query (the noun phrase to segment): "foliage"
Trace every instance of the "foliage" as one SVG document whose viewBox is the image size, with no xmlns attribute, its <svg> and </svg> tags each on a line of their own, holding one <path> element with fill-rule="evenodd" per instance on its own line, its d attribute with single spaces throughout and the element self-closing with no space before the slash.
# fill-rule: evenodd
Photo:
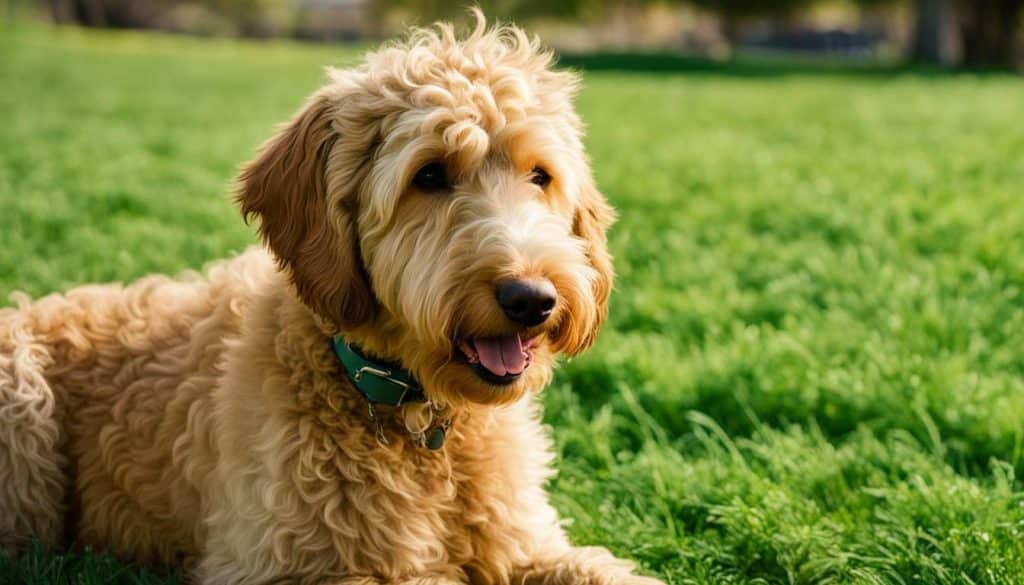
<svg viewBox="0 0 1024 585">
<path fill-rule="evenodd" d="M 1014 67 L 1018 61 L 1019 55 L 1017 51 L 1024 13 L 1024 0 L 960 0 L 955 3 L 957 7 L 959 30 L 964 52 L 963 59 L 966 65 L 978 67 Z"/>
<path fill-rule="evenodd" d="M 786 13 L 807 7 L 818 2 L 818 0 L 686 0 L 691 4 L 712 10 L 720 14 L 730 17 Z"/>
<path fill-rule="evenodd" d="M 198 34 L 237 35 L 252 37 L 266 37 L 290 32 L 292 21 L 297 15 L 290 3 L 278 0 L 47 0 L 47 4 L 52 17 L 56 22 L 71 22 L 90 27 L 139 28 L 153 28 Z M 21 0 L 8 0 L 15 3 Z"/>
<path fill-rule="evenodd" d="M 439 19 L 450 20 L 467 20 L 467 6 L 476 6 L 482 9 L 485 14 L 502 18 L 515 18 L 548 17 L 569 19 L 598 16 L 615 3 L 605 0 L 479 0 L 469 4 L 447 0 L 374 0 L 379 12 L 403 15 L 404 19 L 424 26 Z M 650 0 L 629 0 L 635 5 L 640 7 Z"/>
<path fill-rule="evenodd" d="M 1016 472 L 1024 463 L 1024 210 L 1019 200 L 1024 176 L 1024 126 L 1007 122 L 1024 117 L 1024 83 L 1013 77 L 870 72 L 804 73 L 798 68 L 692 67 L 655 75 L 609 71 L 587 73 L 579 104 L 598 181 L 621 212 L 611 238 L 620 276 L 609 324 L 592 352 L 563 366 L 545 396 L 547 419 L 558 442 L 560 474 L 551 488 L 576 543 L 605 544 L 673 584 L 858 583 L 1024 583 L 1024 493 Z M 0 295 L 19 288 L 38 295 L 89 281 L 127 280 L 152 271 L 177 272 L 239 250 L 255 240 L 230 204 L 229 185 L 236 167 L 322 81 L 321 65 L 352 60 L 352 52 L 272 43 L 262 45 L 94 32 L 22 30 L 0 37 L 0 238 Z M 117 566 L 91 554 L 67 559 L 37 554 L 23 563 L 0 563 L 0 574 L 35 583 L 98 583 Z M 53 578 L 54 565 L 69 567 Z"/>
</svg>

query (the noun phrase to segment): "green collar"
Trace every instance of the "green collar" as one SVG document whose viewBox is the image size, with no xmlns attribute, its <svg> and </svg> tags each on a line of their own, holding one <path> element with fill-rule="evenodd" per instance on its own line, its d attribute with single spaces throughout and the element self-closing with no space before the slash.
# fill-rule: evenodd
<svg viewBox="0 0 1024 585">
<path fill-rule="evenodd" d="M 425 398 L 421 387 L 411 374 L 396 363 L 368 358 L 355 348 L 347 343 L 339 336 L 334 336 L 331 341 L 334 352 L 356 389 L 372 404 L 382 404 L 398 406 L 411 402 L 424 402 Z"/>
</svg>

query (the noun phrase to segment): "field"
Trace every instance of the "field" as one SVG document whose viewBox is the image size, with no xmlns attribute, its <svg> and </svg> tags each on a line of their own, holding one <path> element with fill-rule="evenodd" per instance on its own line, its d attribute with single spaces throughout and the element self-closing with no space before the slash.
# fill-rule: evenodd
<svg viewBox="0 0 1024 585">
<path fill-rule="evenodd" d="M 753 66 L 689 67 L 684 63 L 652 73 L 591 70 L 579 101 L 598 182 L 621 212 L 611 236 L 619 276 L 609 324 L 592 352 L 565 365 L 545 395 L 546 417 L 558 442 L 560 473 L 550 487 L 575 542 L 604 544 L 672 584 L 839 583 L 1024 583 L 1024 439 L 1024 79 L 1007 76 L 944 75 L 911 71 L 835 71 Z M 256 241 L 228 199 L 234 171 L 322 79 L 322 65 L 352 63 L 354 49 L 196 40 L 139 35 L 7 28 L 0 37 L 0 296 L 19 289 L 37 295 L 92 281 L 129 280 L 152 271 L 176 273 L 238 251 Z M 0 581 L 38 583 L 164 582 L 175 577 L 135 571 L 93 554 L 53 557 L 39 551 L 21 562 L 0 560 Z"/>
</svg>

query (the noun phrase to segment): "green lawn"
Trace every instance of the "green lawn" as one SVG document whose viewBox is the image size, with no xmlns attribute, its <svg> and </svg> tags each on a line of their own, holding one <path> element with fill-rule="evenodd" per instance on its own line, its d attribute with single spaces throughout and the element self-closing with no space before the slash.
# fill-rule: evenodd
<svg viewBox="0 0 1024 585">
<path fill-rule="evenodd" d="M 564 366 L 546 395 L 547 413 L 561 456 L 552 494 L 576 543 L 602 543 L 672 583 L 1024 583 L 1024 484 L 1015 472 L 1024 465 L 1024 80 L 1007 76 L 946 76 L 907 72 L 840 72 L 721 66 L 633 74 L 604 70 L 588 73 L 579 107 L 590 128 L 588 143 L 599 182 L 622 215 L 611 236 L 620 277 L 609 324 L 594 351 Z M 128 280 L 152 271 L 177 272 L 239 250 L 255 240 L 228 200 L 234 168 L 322 82 L 321 65 L 351 63 L 355 52 L 338 48 L 7 28 L 0 35 L 0 297 L 19 289 L 36 295 L 90 281 Z M 135 582 L 137 574 L 96 556 L 56 558 L 40 553 L 19 564 L 0 561 L 0 580 L 57 583 Z"/>
</svg>

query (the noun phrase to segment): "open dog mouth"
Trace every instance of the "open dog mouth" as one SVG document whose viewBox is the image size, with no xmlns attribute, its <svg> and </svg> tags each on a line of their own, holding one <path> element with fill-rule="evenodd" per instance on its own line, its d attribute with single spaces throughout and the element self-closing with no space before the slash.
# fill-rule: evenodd
<svg viewBox="0 0 1024 585">
<path fill-rule="evenodd" d="M 518 333 L 507 335 L 482 338 L 472 338 L 461 340 L 456 344 L 466 361 L 480 378 L 486 382 L 495 385 L 508 385 L 520 378 L 531 362 L 535 339 L 523 340 Z"/>
</svg>

